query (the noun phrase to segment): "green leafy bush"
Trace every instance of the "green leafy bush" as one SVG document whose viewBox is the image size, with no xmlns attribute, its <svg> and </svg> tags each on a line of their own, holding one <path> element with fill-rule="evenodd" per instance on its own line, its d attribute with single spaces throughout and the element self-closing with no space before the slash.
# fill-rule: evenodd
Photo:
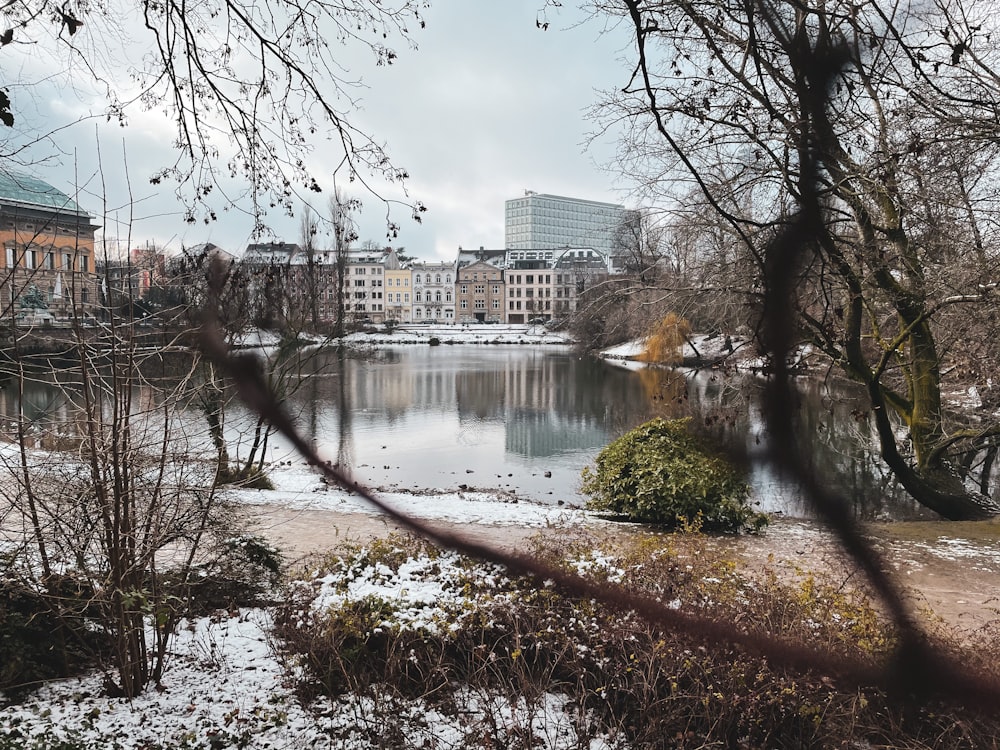
<svg viewBox="0 0 1000 750">
<path fill-rule="evenodd" d="M 707 530 L 728 531 L 759 531 L 767 522 L 766 516 L 753 510 L 749 500 L 749 488 L 740 471 L 723 456 L 716 453 L 687 429 L 687 420 L 655 419 L 632 430 L 605 447 L 596 458 L 596 469 L 584 468 L 582 492 L 590 496 L 588 508 L 641 522 L 661 524 L 673 527 L 696 524 Z"/>
</svg>

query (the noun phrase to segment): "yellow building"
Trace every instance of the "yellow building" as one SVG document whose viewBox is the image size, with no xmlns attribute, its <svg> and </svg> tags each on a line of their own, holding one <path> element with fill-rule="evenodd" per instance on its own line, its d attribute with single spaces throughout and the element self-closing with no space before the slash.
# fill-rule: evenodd
<svg viewBox="0 0 1000 750">
<path fill-rule="evenodd" d="M 397 323 L 407 323 L 411 322 L 412 303 L 411 298 L 411 270 L 399 262 L 396 251 L 389 248 L 384 261 L 385 267 L 385 308 L 386 320 L 391 320 Z"/>
<path fill-rule="evenodd" d="M 0 235 L 5 249 L 0 261 L 0 325 L 15 322 L 20 325 L 43 324 L 72 319 L 74 315 L 86 318 L 92 317 L 99 304 L 95 265 L 94 235 L 99 226 L 92 223 L 92 217 L 71 198 L 43 181 L 20 172 L 8 169 L 0 172 Z"/>
</svg>

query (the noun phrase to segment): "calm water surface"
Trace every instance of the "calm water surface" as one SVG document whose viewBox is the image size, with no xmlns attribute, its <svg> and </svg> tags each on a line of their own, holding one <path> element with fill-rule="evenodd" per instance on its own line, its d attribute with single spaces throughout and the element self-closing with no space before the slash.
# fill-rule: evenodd
<svg viewBox="0 0 1000 750">
<path fill-rule="evenodd" d="M 351 468 L 356 480 L 382 488 L 501 488 L 543 502 L 584 503 L 579 493 L 580 473 L 609 441 L 654 416 L 691 416 L 719 438 L 732 441 L 759 455 L 768 444 L 759 413 L 760 379 L 662 370 L 630 371 L 559 347 L 495 346 L 395 347 L 340 361 L 334 351 L 307 360 L 308 375 L 290 403 L 301 424 L 325 456 Z M 861 518 L 909 518 L 921 516 L 910 501 L 902 498 L 878 463 L 862 448 L 868 437 L 861 396 L 847 387 L 809 381 L 802 384 L 798 409 L 801 434 L 814 445 L 814 471 L 843 488 Z M 755 462 L 750 471 L 754 494 L 762 509 L 801 517 L 811 515 L 794 488 L 779 480 L 763 462 Z M 283 452 L 279 438 L 274 454 Z"/>
<path fill-rule="evenodd" d="M 561 346 L 401 346 L 342 357 L 335 350 L 302 354 L 302 379 L 287 404 L 324 456 L 349 468 L 357 480 L 374 487 L 422 489 L 497 488 L 542 502 L 581 504 L 580 475 L 604 446 L 624 432 L 655 416 L 691 416 L 698 426 L 739 451 L 760 455 L 768 445 L 758 406 L 762 381 L 755 377 L 649 369 L 632 371 L 578 354 Z M 813 472 L 850 499 L 855 516 L 864 519 L 901 519 L 925 517 L 898 490 L 868 448 L 872 438 L 861 395 L 849 386 L 807 379 L 800 382 L 796 411 L 800 436 L 811 446 Z M 31 422 L 71 432 L 75 417 L 73 385 L 59 388 L 42 374 L 24 387 L 24 413 Z M 802 518 L 812 516 L 796 489 L 779 480 L 763 461 L 751 462 L 750 479 L 760 508 Z M 212 454 L 204 414 L 193 405 L 172 431 L 171 450 Z M 230 453 L 242 453 L 256 417 L 236 403 L 226 415 Z M 0 388 L 0 429 L 18 413 L 16 390 L 10 384 Z M 133 403 L 156 414 L 157 390 L 151 386 L 138 389 Z M 271 439 L 268 460 L 296 460 L 280 437 Z M 160 447 L 154 430 L 154 450 Z"/>
</svg>

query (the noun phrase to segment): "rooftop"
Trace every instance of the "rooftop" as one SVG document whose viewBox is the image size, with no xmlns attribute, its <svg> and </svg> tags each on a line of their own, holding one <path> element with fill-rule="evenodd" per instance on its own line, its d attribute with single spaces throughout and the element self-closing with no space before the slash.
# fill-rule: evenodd
<svg viewBox="0 0 1000 750">
<path fill-rule="evenodd" d="M 0 205 L 10 205 L 31 208 L 37 208 L 63 214 L 73 214 L 83 217 L 89 217 L 88 213 L 66 194 L 38 178 L 16 170 L 5 168 L 0 171 Z"/>
</svg>

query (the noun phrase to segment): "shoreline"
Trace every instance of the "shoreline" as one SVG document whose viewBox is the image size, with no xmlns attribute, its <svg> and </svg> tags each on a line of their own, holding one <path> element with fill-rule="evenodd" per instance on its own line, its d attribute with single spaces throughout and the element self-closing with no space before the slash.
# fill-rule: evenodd
<svg viewBox="0 0 1000 750">
<path fill-rule="evenodd" d="M 958 631 L 980 630 L 1000 624 L 1000 521 L 968 522 L 900 521 L 864 523 L 863 533 L 883 558 L 885 570 L 890 573 L 919 617 L 932 612 L 932 619 Z M 252 530 L 277 546 L 292 566 L 305 564 L 314 555 L 334 554 L 346 544 L 360 544 L 407 530 L 352 493 L 332 487 L 321 493 L 312 490 L 319 477 L 295 467 L 283 471 L 278 491 L 231 490 L 230 500 L 242 508 Z M 647 534 L 669 537 L 672 533 L 643 525 L 609 521 L 577 508 L 550 506 L 488 490 L 450 491 L 378 492 L 379 496 L 400 510 L 442 530 L 476 543 L 520 550 L 535 536 L 552 533 L 577 534 L 616 543 Z M 860 575 L 833 537 L 816 522 L 779 516 L 760 535 L 704 536 L 705 544 L 755 572 L 771 569 L 787 581 L 801 581 L 808 571 L 829 576 L 847 586 L 860 582 Z"/>
</svg>

